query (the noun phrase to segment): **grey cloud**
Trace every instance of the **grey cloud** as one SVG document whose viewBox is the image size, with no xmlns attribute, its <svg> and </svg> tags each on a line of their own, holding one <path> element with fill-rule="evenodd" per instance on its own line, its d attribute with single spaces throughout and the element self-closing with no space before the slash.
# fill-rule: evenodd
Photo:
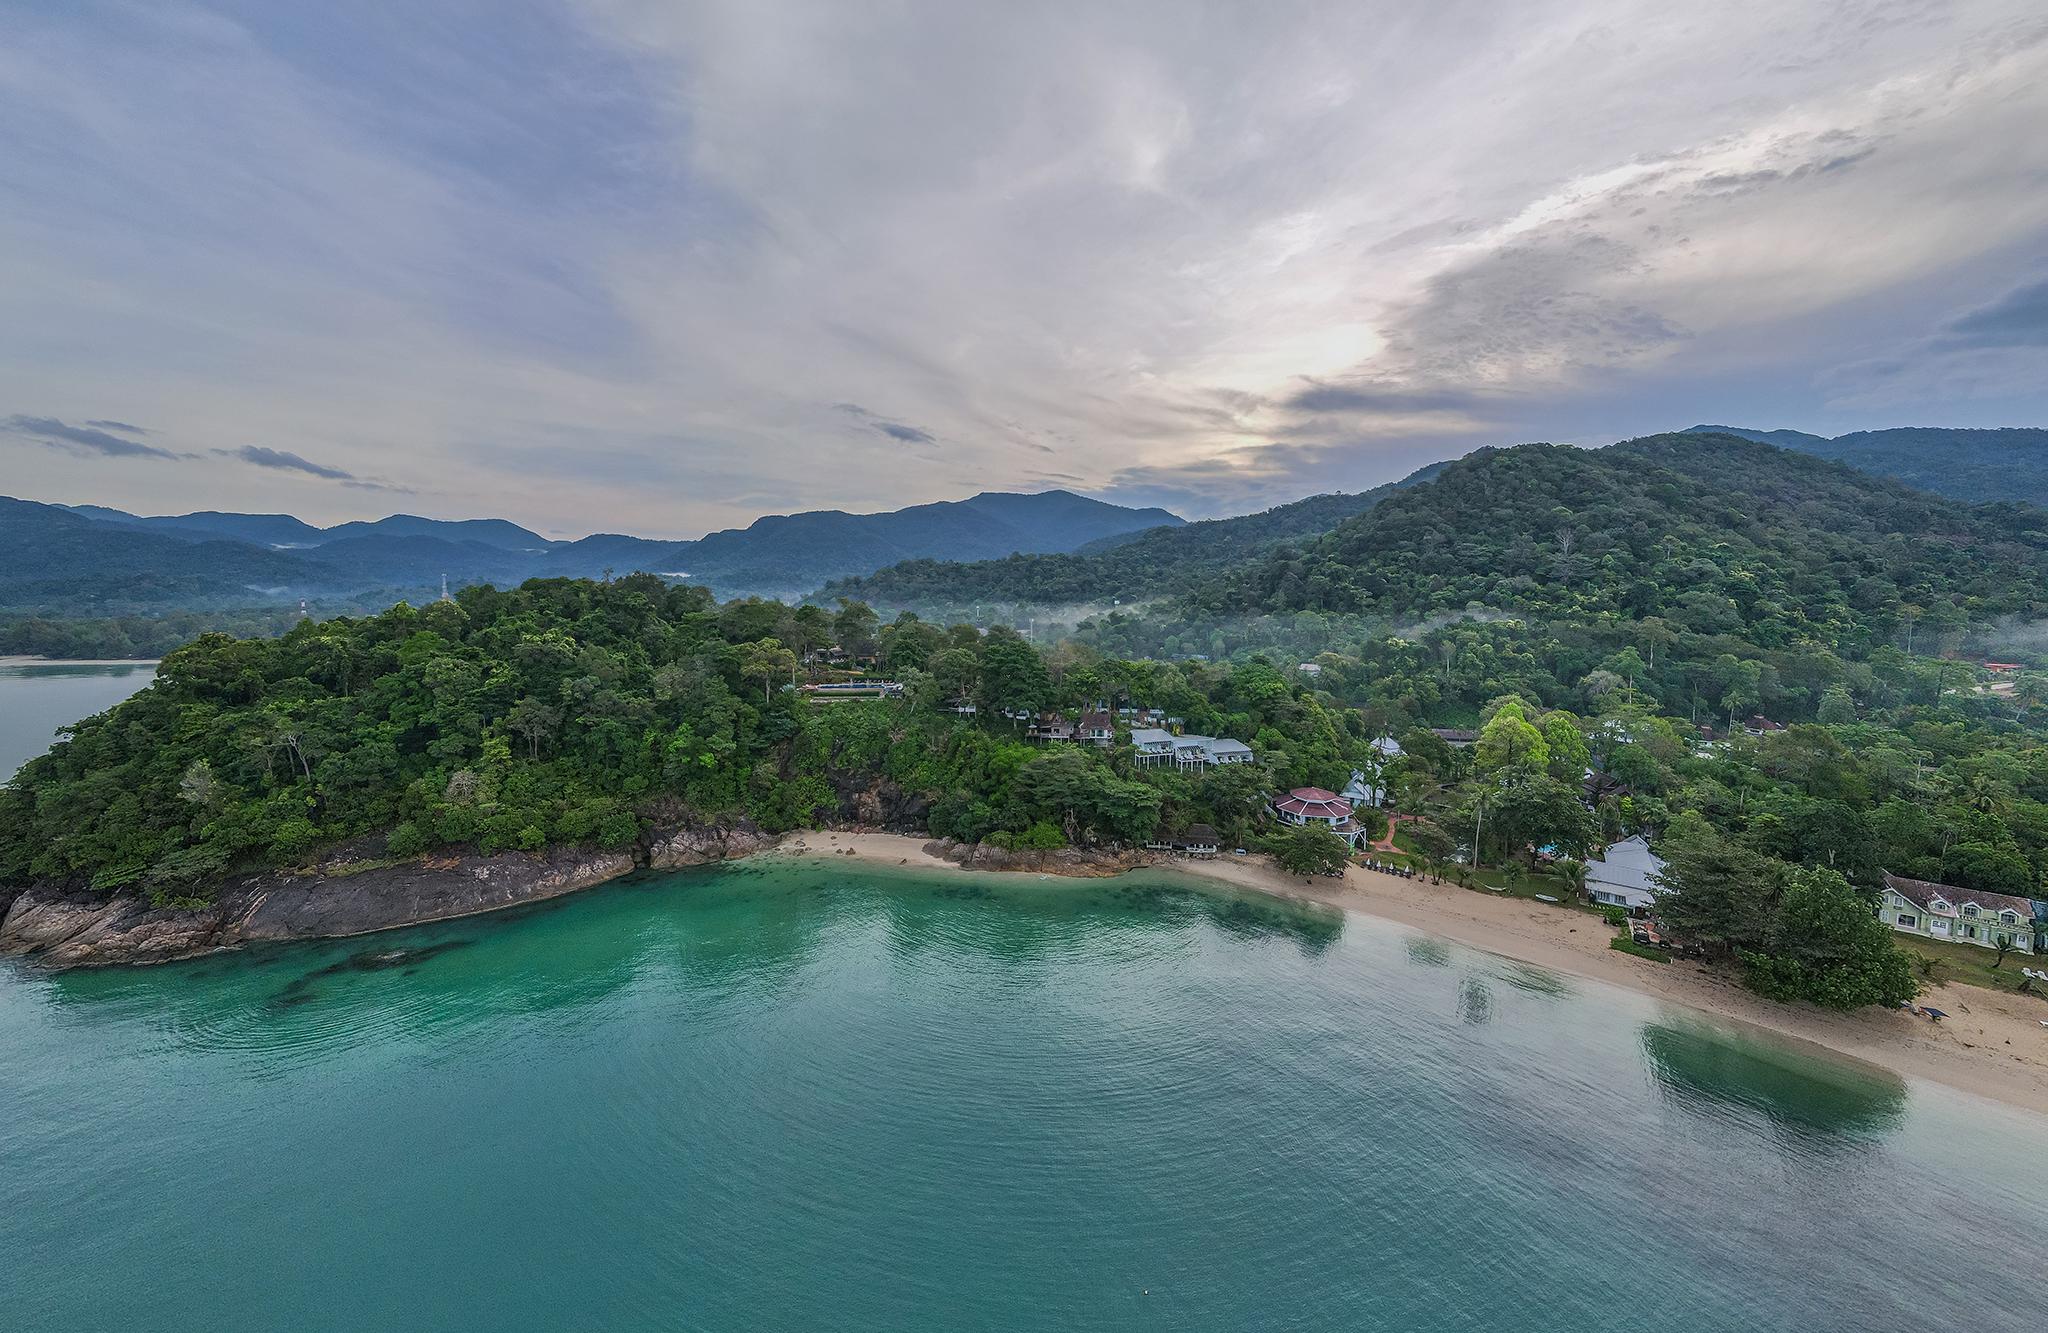
<svg viewBox="0 0 2048 1333">
<path fill-rule="evenodd" d="M 857 404 L 842 402 L 833 405 L 834 409 L 853 417 L 879 433 L 905 443 L 920 444 L 937 444 L 937 438 L 929 431 L 881 416 Z"/>
<path fill-rule="evenodd" d="M 215 449 L 215 455 L 236 459 L 262 468 L 301 473 L 322 479 L 334 481 L 349 489 L 402 494 L 414 494 L 412 489 L 374 478 L 365 478 L 339 468 L 315 462 L 293 452 L 261 446 L 251 445 L 230 449 Z"/>
<path fill-rule="evenodd" d="M 11 433 L 34 439 L 46 445 L 112 457 L 144 457 L 175 460 L 190 456 L 127 439 L 91 425 L 70 425 L 58 419 L 15 414 L 6 420 L 3 427 Z"/>
<path fill-rule="evenodd" d="M 89 427 L 119 432 L 139 436 L 152 433 L 141 427 L 115 420 L 88 420 L 84 424 Z"/>
<path fill-rule="evenodd" d="M 2020 285 L 1993 301 L 1952 319 L 1943 326 L 1937 341 L 1944 345 L 1962 347 L 2048 346 L 2048 276 Z"/>
<path fill-rule="evenodd" d="M 1515 382 L 1534 374 L 1626 363 L 1686 337 L 1685 330 L 1657 312 L 1604 291 L 1609 276 L 1638 268 L 1642 262 L 1637 248 L 1617 238 L 1574 228 L 1560 228 L 1556 233 L 1498 249 L 1432 279 L 1424 297 L 1390 333 L 1389 348 L 1424 382 L 1463 381 Z"/>
<path fill-rule="evenodd" d="M 1466 410 L 1480 402 L 1480 396 L 1471 390 L 1455 388 L 1409 388 L 1366 381 L 1335 382 L 1303 376 L 1306 387 L 1285 400 L 1285 406 L 1297 411 L 1313 413 L 1416 413 Z"/>
<path fill-rule="evenodd" d="M 1905 402 L 2005 396 L 2035 392 L 2048 374 L 2048 277 L 2035 277 L 1988 301 L 1943 321 L 1932 334 L 1908 341 L 1887 354 L 1856 360 L 1821 372 L 1815 381 L 1833 404 L 1888 408 Z"/>
<path fill-rule="evenodd" d="M 250 445 L 232 449 L 220 449 L 213 452 L 222 456 L 236 458 L 260 467 L 299 472 L 325 479 L 343 481 L 359 481 L 351 472 L 314 462 L 294 453 L 261 446 Z"/>
</svg>

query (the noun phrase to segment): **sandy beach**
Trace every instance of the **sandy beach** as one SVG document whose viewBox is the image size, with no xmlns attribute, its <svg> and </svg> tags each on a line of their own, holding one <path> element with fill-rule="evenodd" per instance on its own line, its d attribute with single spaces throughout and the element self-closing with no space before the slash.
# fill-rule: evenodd
<svg viewBox="0 0 2048 1333">
<path fill-rule="evenodd" d="M 1939 1025 L 1902 1011 L 1865 1010 L 1846 1014 L 1770 1001 L 1741 988 L 1731 976 L 1682 959 L 1662 964 L 1609 949 L 1610 929 L 1588 913 L 1350 868 L 1343 879 L 1305 880 L 1284 874 L 1263 857 L 1226 857 L 1211 861 L 1175 860 L 1161 868 L 1247 890 L 1321 903 L 1408 926 L 1467 946 L 1616 986 L 1874 1064 L 1903 1075 L 2040 1113 L 2048 1109 L 2048 1001 L 1951 983 L 1930 987 L 1920 998 L 1950 1015 Z M 791 836 L 771 855 L 847 855 L 879 864 L 917 866 L 959 873 L 972 873 L 925 852 L 922 839 L 902 835 L 856 832 L 820 832 Z"/>
</svg>

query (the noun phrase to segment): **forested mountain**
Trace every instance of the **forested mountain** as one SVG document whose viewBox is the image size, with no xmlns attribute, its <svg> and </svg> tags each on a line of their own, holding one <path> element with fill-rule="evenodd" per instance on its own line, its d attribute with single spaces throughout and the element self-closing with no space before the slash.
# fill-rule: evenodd
<svg viewBox="0 0 2048 1333">
<path fill-rule="evenodd" d="M 84 517 L 192 539 L 222 538 L 275 547 L 310 546 L 324 539 L 322 530 L 286 514 L 248 514 L 213 511 L 201 511 L 182 515 L 144 517 L 100 505 L 61 506 Z"/>
<path fill-rule="evenodd" d="M 209 604 L 226 598 L 249 599 L 254 588 L 282 589 L 320 578 L 324 572 L 296 554 L 235 541 L 95 521 L 58 507 L 0 497 L 0 607 L 63 607 L 72 615 L 97 616 L 139 605 Z"/>
<path fill-rule="evenodd" d="M 1033 495 L 986 493 L 969 499 L 864 515 L 827 511 L 762 518 L 746 529 L 717 532 L 697 541 L 669 542 L 609 534 L 556 543 L 502 519 L 440 521 L 404 515 L 319 529 L 288 516 L 208 512 L 148 518 L 93 506 L 62 507 L 8 499 L 0 524 L 0 611 L 49 617 L 94 618 L 198 609 L 252 610 L 305 598 L 376 605 L 438 593 L 440 582 L 514 584 L 531 577 L 592 576 L 640 571 L 690 578 L 728 595 L 798 592 L 825 580 L 920 556 L 970 560 L 1022 551 L 1066 551 L 1096 540 L 1182 522 L 1164 510 L 1119 507 L 1058 490 Z"/>
<path fill-rule="evenodd" d="M 921 559 L 893 565 L 866 576 L 836 581 L 815 595 L 824 602 L 845 596 L 891 610 L 910 608 L 940 618 L 967 614 L 975 607 L 1001 607 L 1012 611 L 1135 602 L 1179 592 L 1281 545 L 1317 537 L 1396 491 L 1434 476 L 1444 465 L 1437 463 L 1399 481 L 1360 493 L 1319 495 L 1251 515 L 1192 523 L 1099 540 L 1070 553 L 1017 555 L 1002 559 L 966 562 Z"/>
<path fill-rule="evenodd" d="M 1431 483 L 1394 495 L 1297 553 L 1281 553 L 1194 590 L 1190 607 L 1207 612 L 1363 612 L 1414 618 L 1475 608 L 1584 625 L 1655 617 L 1676 633 L 1733 636 L 1763 648 L 1813 646 L 1860 655 L 1920 622 L 1931 632 L 2000 614 L 2038 615 L 2048 591 L 2048 513 L 2020 505 L 1968 506 L 1816 458 L 1729 435 L 1654 436 L 1597 450 L 1545 444 L 1482 450 L 1443 469 Z"/>
<path fill-rule="evenodd" d="M 1912 427 L 1858 432 L 1830 438 L 1789 430 L 1761 431 L 1727 426 L 1696 426 L 1691 433 L 1712 432 L 1731 434 L 1843 462 L 1867 472 L 1896 479 L 1918 489 L 1971 502 L 2021 501 L 2048 508 L 2048 430 L 2033 428 L 1983 429 Z"/>
<path fill-rule="evenodd" d="M 796 595 L 834 578 L 865 573 L 907 559 L 978 560 L 1018 553 L 1067 552 L 1101 538 L 1182 524 L 1182 519 L 1160 508 L 1131 509 L 1057 490 L 1036 494 L 982 493 L 963 501 L 926 504 L 881 514 L 860 515 L 828 510 L 759 519 L 745 529 L 717 532 L 697 541 L 672 544 L 654 560 L 653 572 L 684 571 L 716 588 Z M 554 572 L 585 575 L 601 571 L 566 566 Z"/>
</svg>

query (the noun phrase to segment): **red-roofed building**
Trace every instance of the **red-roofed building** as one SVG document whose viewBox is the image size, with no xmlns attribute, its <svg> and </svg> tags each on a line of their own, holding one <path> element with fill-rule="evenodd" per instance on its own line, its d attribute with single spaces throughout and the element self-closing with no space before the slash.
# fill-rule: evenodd
<svg viewBox="0 0 2048 1333">
<path fill-rule="evenodd" d="M 1354 820 L 1352 803 L 1333 792 L 1321 788 L 1306 787 L 1293 790 L 1273 801 L 1272 810 L 1280 822 L 1300 826 L 1323 826 L 1354 844 L 1363 830 Z"/>
</svg>

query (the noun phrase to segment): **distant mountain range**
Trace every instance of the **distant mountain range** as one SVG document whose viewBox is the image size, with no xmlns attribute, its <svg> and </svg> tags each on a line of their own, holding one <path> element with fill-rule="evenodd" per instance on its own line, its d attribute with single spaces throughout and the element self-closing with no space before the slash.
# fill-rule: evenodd
<svg viewBox="0 0 2048 1333">
<path fill-rule="evenodd" d="M 2048 430 L 2033 428 L 1982 429 L 1911 427 L 1858 432 L 1830 438 L 1788 429 L 1766 430 L 1718 425 L 1693 426 L 1688 434 L 1716 433 L 1727 434 L 1826 458 L 1936 494 L 1975 503 L 2017 500 L 2048 508 Z"/>
<path fill-rule="evenodd" d="M 827 585 L 818 596 L 824 600 L 846 595 L 884 609 L 913 609 L 931 619 L 971 614 L 976 607 L 1071 608 L 1086 604 L 1133 603 L 1185 591 L 1223 569 L 1263 556 L 1286 545 L 1315 539 L 1393 494 L 1433 478 L 1450 464 L 1437 462 L 1402 479 L 1364 492 L 1321 494 L 1255 514 L 1185 524 L 1101 539 L 1068 553 L 1022 554 L 962 564 L 925 557 Z"/>
<path fill-rule="evenodd" d="M 406 515 L 321 529 L 288 515 L 211 512 L 149 517 L 96 506 L 59 506 L 0 497 L 0 610 L 60 616 L 100 616 L 179 608 L 239 606 L 294 599 L 413 595 L 436 589 L 444 575 L 451 585 L 646 571 L 708 584 L 721 596 L 802 594 L 824 583 L 912 559 L 980 560 L 1020 552 L 1061 552 L 1184 521 L 1163 509 L 1123 507 L 1056 490 L 1034 494 L 992 493 L 876 514 L 823 511 L 765 517 L 746 527 L 679 543 L 609 533 L 558 543 L 502 519 L 438 520 Z"/>
</svg>

